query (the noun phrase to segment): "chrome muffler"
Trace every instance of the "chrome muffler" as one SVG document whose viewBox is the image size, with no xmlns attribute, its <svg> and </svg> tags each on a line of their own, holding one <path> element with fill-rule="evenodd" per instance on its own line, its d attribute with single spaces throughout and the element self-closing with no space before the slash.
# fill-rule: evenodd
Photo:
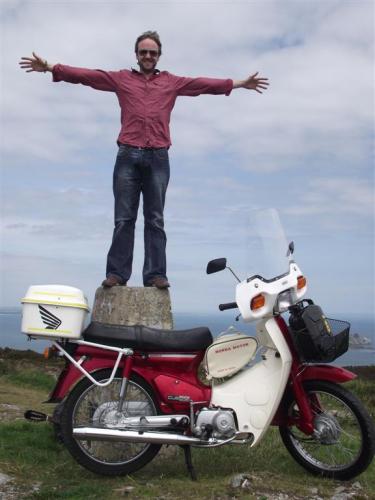
<svg viewBox="0 0 375 500">
<path fill-rule="evenodd" d="M 150 432 L 127 430 L 106 429 L 91 427 L 78 427 L 73 429 L 73 438 L 81 440 L 116 441 L 122 441 L 138 443 L 142 443 L 180 445 L 203 445 L 206 443 L 198 438 L 181 435 L 176 433 Z"/>
<path fill-rule="evenodd" d="M 157 416 L 126 417 L 119 420 L 116 424 L 112 426 L 108 424 L 105 426 L 110 428 L 117 427 L 115 428 L 122 427 L 131 428 L 131 427 L 135 428 L 140 431 L 147 429 L 164 427 L 168 427 L 172 428 L 178 426 L 188 427 L 190 420 L 187 415 L 155 415 Z"/>
</svg>

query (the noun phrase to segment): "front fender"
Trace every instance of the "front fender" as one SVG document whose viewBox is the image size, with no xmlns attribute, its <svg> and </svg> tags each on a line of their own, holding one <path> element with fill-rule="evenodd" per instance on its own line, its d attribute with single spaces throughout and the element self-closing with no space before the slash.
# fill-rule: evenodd
<svg viewBox="0 0 375 500">
<path fill-rule="evenodd" d="M 347 369 L 336 366 L 329 365 L 323 364 L 316 364 L 312 365 L 305 365 L 298 375 L 298 378 L 301 382 L 309 380 L 318 380 L 329 381 L 335 383 L 344 383 L 354 379 L 358 376 Z"/>
<path fill-rule="evenodd" d="M 358 376 L 357 375 L 343 368 L 335 366 L 323 364 L 315 364 L 311 365 L 302 365 L 299 369 L 295 377 L 294 389 L 292 389 L 292 385 L 290 383 L 287 387 L 280 405 L 271 425 L 279 426 L 288 425 L 287 404 L 292 393 L 291 391 L 294 391 L 295 395 L 294 397 L 299 397 L 301 407 L 305 403 L 306 416 L 304 420 L 308 422 L 309 418 L 311 424 L 311 415 L 309 416 L 308 403 L 302 387 L 303 382 L 311 380 L 315 380 L 328 381 L 334 383 L 344 383 L 354 379 Z M 307 434 L 312 432 L 312 427 L 310 430 L 306 427 Z"/>
</svg>

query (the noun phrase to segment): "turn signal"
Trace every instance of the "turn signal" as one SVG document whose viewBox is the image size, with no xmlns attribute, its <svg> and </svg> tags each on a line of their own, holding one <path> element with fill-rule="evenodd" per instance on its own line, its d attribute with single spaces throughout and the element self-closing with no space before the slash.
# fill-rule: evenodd
<svg viewBox="0 0 375 500">
<path fill-rule="evenodd" d="M 305 287 L 306 287 L 307 282 L 305 277 L 303 276 L 299 276 L 297 279 L 297 289 L 301 289 Z"/>
<path fill-rule="evenodd" d="M 56 348 L 53 346 L 51 347 L 46 347 L 43 352 L 43 355 L 46 360 L 50 359 L 57 356 L 58 352 Z"/>
<path fill-rule="evenodd" d="M 252 298 L 250 306 L 251 310 L 255 310 L 260 308 L 264 306 L 265 304 L 265 296 L 262 294 L 260 294 Z"/>
</svg>

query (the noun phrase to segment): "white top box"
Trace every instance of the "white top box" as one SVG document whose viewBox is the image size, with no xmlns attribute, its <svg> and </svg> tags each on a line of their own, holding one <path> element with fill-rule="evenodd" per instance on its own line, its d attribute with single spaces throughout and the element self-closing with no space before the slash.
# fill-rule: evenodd
<svg viewBox="0 0 375 500">
<path fill-rule="evenodd" d="M 80 338 L 86 316 L 89 311 L 87 300 L 83 293 L 80 289 L 68 286 L 60 285 L 35 285 L 29 287 L 25 296 L 21 301 L 23 305 L 22 314 L 22 332 L 34 337 L 39 337 L 48 338 L 52 337 L 67 338 Z"/>
<path fill-rule="evenodd" d="M 68 307 L 82 308 L 89 311 L 87 299 L 81 290 L 70 286 L 60 285 L 33 285 L 28 288 L 26 295 L 21 301 L 23 303 L 39 303 L 47 305 L 58 305 Z"/>
</svg>

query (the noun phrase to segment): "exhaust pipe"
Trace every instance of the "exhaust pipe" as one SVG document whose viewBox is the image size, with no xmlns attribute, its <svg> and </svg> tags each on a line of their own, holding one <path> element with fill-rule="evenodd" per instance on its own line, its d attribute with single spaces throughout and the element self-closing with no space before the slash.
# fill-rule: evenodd
<svg viewBox="0 0 375 500">
<path fill-rule="evenodd" d="M 180 445 L 203 445 L 209 442 L 205 442 L 198 438 L 180 435 L 175 433 L 149 432 L 125 430 L 106 429 L 91 427 L 79 427 L 73 429 L 73 438 L 81 440 L 126 441 L 129 442 L 142 443 Z"/>
<path fill-rule="evenodd" d="M 127 417 L 119 421 L 118 424 L 119 426 L 128 427 L 126 428 L 132 427 L 138 431 L 142 431 L 148 429 L 153 429 L 163 427 L 167 427 L 172 428 L 178 426 L 188 427 L 190 420 L 187 415 L 157 415 L 155 416 Z M 109 425 L 108 428 L 112 428 Z"/>
</svg>

